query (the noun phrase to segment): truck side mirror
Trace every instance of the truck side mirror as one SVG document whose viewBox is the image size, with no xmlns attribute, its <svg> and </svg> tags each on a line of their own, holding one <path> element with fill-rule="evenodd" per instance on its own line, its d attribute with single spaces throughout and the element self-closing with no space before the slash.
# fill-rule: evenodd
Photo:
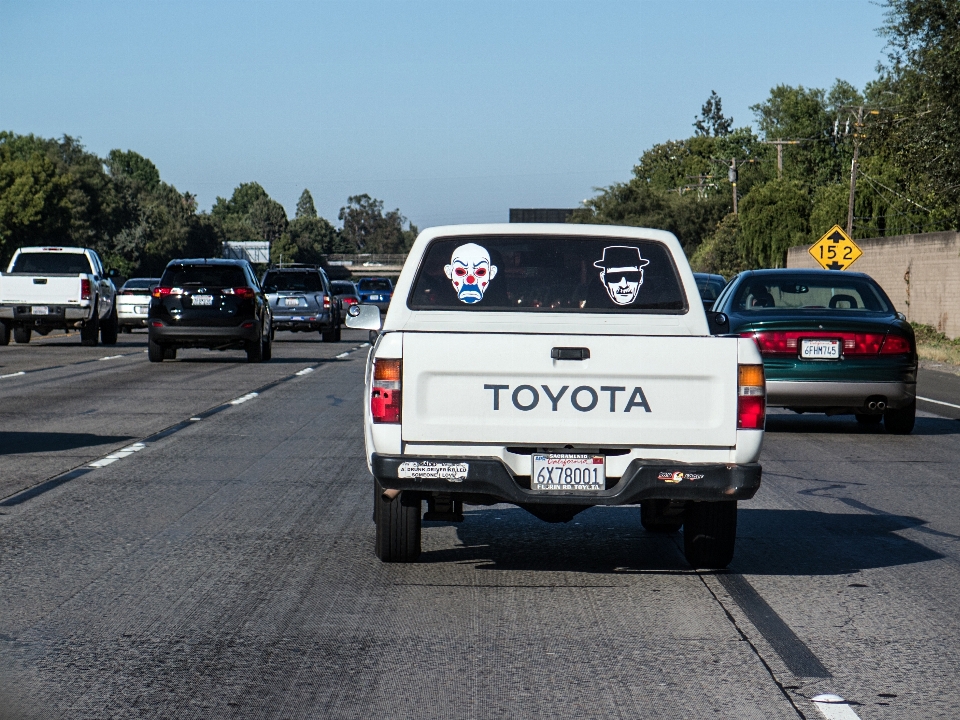
<svg viewBox="0 0 960 720">
<path fill-rule="evenodd" d="M 729 318 L 726 314 L 721 312 L 707 311 L 706 315 L 708 322 L 710 333 L 714 335 L 728 334 L 730 330 Z"/>
<path fill-rule="evenodd" d="M 112 279 L 120 276 L 118 270 L 114 268 L 115 269 L 109 269 L 106 273 L 107 277 Z"/>
<path fill-rule="evenodd" d="M 357 329 L 364 329 L 378 332 L 382 326 L 380 310 L 377 306 L 368 304 L 355 304 L 350 306 L 345 323 L 348 328 Z"/>
</svg>

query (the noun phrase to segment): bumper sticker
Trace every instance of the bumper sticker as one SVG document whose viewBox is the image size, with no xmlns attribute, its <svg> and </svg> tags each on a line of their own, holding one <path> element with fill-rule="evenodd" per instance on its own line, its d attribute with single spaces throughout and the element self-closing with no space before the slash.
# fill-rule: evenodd
<svg viewBox="0 0 960 720">
<path fill-rule="evenodd" d="M 422 461 L 408 461 L 400 464 L 397 476 L 401 479 L 443 479 L 453 482 L 461 482 L 467 478 L 469 467 L 468 463 L 457 463 Z"/>
<path fill-rule="evenodd" d="M 693 481 L 704 479 L 704 474 L 688 473 L 680 471 L 663 471 L 658 474 L 658 479 L 668 483 L 678 484 L 684 480 Z"/>
</svg>

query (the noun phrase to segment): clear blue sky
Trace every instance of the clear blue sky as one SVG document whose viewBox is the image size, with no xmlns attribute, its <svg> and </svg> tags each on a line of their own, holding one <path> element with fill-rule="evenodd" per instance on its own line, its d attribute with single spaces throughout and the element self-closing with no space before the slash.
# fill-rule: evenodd
<svg viewBox="0 0 960 720">
<path fill-rule="evenodd" d="M 197 195 L 203 209 L 244 181 L 257 181 L 292 214 L 300 192 L 309 187 L 321 214 L 334 221 L 347 196 L 366 192 L 401 211 L 421 228 L 445 223 L 506 221 L 509 207 L 574 207 L 595 188 L 626 179 L 642 151 L 657 142 L 691 135 L 691 124 L 711 90 L 717 90 L 737 126 L 754 122 L 749 106 L 763 100 L 775 84 L 827 87 L 839 76 L 862 89 L 883 56 L 884 40 L 876 35 L 884 10 L 869 0 L 658 0 L 602 2 L 446 0 L 357 2 L 225 1 L 159 2 L 0 0 L 0 129 L 45 136 L 78 135 L 89 150 L 104 156 L 111 148 L 134 149 L 156 163 L 164 180 Z"/>
</svg>

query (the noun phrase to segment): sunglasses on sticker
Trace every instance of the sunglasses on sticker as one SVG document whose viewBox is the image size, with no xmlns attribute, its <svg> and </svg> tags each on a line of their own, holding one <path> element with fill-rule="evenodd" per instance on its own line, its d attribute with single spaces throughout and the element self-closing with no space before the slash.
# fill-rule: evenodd
<svg viewBox="0 0 960 720">
<path fill-rule="evenodd" d="M 642 275 L 641 271 L 609 271 L 604 273 L 604 282 L 615 285 L 620 284 L 624 279 L 629 283 L 638 283 L 641 281 Z"/>
</svg>

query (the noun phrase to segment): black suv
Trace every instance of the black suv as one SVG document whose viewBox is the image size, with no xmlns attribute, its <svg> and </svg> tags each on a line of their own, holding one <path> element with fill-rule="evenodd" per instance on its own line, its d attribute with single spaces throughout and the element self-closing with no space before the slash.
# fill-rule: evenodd
<svg viewBox="0 0 960 720">
<path fill-rule="evenodd" d="M 272 353 L 272 318 L 267 300 L 249 263 L 245 260 L 221 259 L 176 259 L 168 264 L 160 280 L 159 286 L 154 288 L 148 314 L 148 357 L 151 362 L 160 362 L 165 359 L 175 359 L 177 348 L 245 349 L 249 363 L 269 360 Z"/>
<path fill-rule="evenodd" d="M 341 306 L 331 288 L 330 282 L 323 270 L 316 266 L 300 265 L 269 268 L 263 277 L 262 286 L 269 302 L 275 329 L 294 331 L 319 331 L 324 342 L 340 342 Z"/>
</svg>

